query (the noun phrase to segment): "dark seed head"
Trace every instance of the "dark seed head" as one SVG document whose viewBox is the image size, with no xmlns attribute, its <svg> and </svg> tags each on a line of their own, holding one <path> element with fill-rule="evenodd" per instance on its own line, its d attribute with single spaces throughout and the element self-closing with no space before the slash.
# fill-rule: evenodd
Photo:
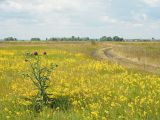
<svg viewBox="0 0 160 120">
<path fill-rule="evenodd" d="M 47 53 L 45 52 L 43 52 L 43 55 L 47 55 Z"/>
<path fill-rule="evenodd" d="M 35 52 L 32 54 L 37 55 L 38 55 L 38 52 Z"/>
<path fill-rule="evenodd" d="M 27 58 L 26 60 L 25 58 L 25 62 L 28 62 Z"/>
</svg>

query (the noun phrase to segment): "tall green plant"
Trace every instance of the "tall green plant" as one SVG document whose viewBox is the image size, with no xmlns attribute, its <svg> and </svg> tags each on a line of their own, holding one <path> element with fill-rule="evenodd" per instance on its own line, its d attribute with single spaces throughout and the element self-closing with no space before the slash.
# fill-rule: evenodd
<svg viewBox="0 0 160 120">
<path fill-rule="evenodd" d="M 52 95 L 48 93 L 47 92 L 47 88 L 49 87 L 47 83 L 48 83 L 50 79 L 49 78 L 53 71 L 57 66 L 57 65 L 52 63 L 48 66 L 42 66 L 41 62 L 42 62 L 41 58 L 46 56 L 48 54 L 45 52 L 41 55 L 38 54 L 38 52 L 33 52 L 35 53 L 26 53 L 25 56 L 25 60 L 28 64 L 28 66 L 30 70 L 26 73 L 24 74 L 26 78 L 27 77 L 31 79 L 34 85 L 38 91 L 37 96 L 34 97 L 34 102 L 36 105 L 37 107 L 37 105 L 41 106 L 46 105 L 49 103 L 50 99 L 49 95 Z"/>
</svg>

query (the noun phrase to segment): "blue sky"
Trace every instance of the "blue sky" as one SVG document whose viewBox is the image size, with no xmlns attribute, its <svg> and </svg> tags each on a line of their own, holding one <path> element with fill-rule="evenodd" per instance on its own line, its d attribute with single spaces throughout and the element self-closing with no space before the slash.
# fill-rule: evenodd
<svg viewBox="0 0 160 120">
<path fill-rule="evenodd" d="M 20 39 L 29 39 L 33 37 L 39 37 L 43 38 L 50 37 L 69 37 L 73 35 L 76 36 L 80 36 L 84 37 L 89 36 L 93 38 L 97 38 L 104 35 L 108 36 L 112 36 L 116 35 L 121 36 L 125 38 L 150 38 L 154 37 L 158 39 L 160 36 L 160 0 L 0 0 L 0 39 L 8 36 L 12 36 L 16 37 Z"/>
</svg>

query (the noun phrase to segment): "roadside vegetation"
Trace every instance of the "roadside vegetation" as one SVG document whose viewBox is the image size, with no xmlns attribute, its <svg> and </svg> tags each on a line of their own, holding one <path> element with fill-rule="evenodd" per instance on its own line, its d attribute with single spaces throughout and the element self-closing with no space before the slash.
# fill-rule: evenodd
<svg viewBox="0 0 160 120">
<path fill-rule="evenodd" d="M 116 53 L 124 57 L 128 58 L 133 59 L 141 63 L 151 64 L 153 65 L 160 66 L 160 43 L 158 42 L 130 42 L 132 43 L 128 42 L 124 43 L 126 42 L 122 43 L 117 43 L 113 44 L 113 46 L 112 47 L 115 52 Z"/>
</svg>

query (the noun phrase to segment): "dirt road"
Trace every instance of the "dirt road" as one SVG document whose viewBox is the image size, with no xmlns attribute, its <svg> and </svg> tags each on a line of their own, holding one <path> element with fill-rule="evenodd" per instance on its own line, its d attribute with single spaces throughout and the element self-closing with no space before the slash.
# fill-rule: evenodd
<svg viewBox="0 0 160 120">
<path fill-rule="evenodd" d="M 115 54 L 112 48 L 112 47 L 108 48 L 104 48 L 98 49 L 99 50 L 95 51 L 94 56 L 98 59 L 104 59 L 108 60 L 113 63 L 117 63 L 123 66 L 128 68 L 140 70 L 156 74 L 160 74 L 160 66 L 146 64 L 145 62 L 143 63 L 141 63 L 137 61 L 131 60 L 133 59 L 122 57 L 124 56 L 120 56 L 116 54 Z"/>
</svg>

